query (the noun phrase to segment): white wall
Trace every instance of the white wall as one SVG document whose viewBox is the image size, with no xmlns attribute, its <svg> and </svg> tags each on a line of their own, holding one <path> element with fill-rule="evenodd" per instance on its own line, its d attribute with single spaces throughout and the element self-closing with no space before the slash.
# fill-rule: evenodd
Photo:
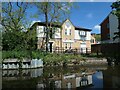
<svg viewBox="0 0 120 90">
<path fill-rule="evenodd" d="M 79 32 L 79 30 L 75 30 L 75 39 L 80 39 Z"/>
<path fill-rule="evenodd" d="M 45 35 L 44 30 L 45 26 L 37 26 L 36 31 L 37 29 L 37 37 L 41 38 L 39 37 L 45 37 Z M 56 28 L 57 30 L 55 32 L 54 38 L 61 38 L 60 33 L 61 28 L 60 30 L 60 28 Z"/>
<path fill-rule="evenodd" d="M 91 32 L 89 31 L 87 31 L 86 40 L 91 40 Z"/>
<path fill-rule="evenodd" d="M 86 33 L 86 40 L 91 40 L 91 32 L 87 31 L 85 31 Z M 79 31 L 81 30 L 75 30 L 75 39 L 80 39 Z M 84 30 L 83 29 L 83 31 L 84 31 Z"/>
<path fill-rule="evenodd" d="M 61 29 L 60 28 L 56 28 L 57 30 L 56 29 L 54 38 L 61 38 L 61 33 L 60 35 Z"/>
<path fill-rule="evenodd" d="M 115 31 L 116 32 L 118 32 L 118 20 L 116 16 L 112 14 L 109 15 L 109 20 L 110 32 L 110 42 L 113 42 L 113 39 Z M 118 39 L 117 38 L 114 42 L 119 42 L 118 41 Z"/>
</svg>

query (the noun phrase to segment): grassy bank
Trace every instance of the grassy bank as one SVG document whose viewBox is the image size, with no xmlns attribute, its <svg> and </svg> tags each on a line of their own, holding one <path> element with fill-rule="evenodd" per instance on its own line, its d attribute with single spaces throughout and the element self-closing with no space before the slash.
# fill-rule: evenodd
<svg viewBox="0 0 120 90">
<path fill-rule="evenodd" d="M 67 54 L 63 54 L 49 53 L 37 51 L 31 51 L 33 52 L 25 51 L 3 51 L 2 54 L 2 60 L 13 58 L 21 59 L 25 58 L 29 59 L 33 58 L 31 59 L 39 58 L 43 60 L 45 65 L 50 65 L 48 66 L 55 65 L 59 65 L 68 63 L 72 63 L 71 62 L 75 64 L 79 63 L 81 60 L 85 60 L 86 58 L 80 55 Z"/>
</svg>

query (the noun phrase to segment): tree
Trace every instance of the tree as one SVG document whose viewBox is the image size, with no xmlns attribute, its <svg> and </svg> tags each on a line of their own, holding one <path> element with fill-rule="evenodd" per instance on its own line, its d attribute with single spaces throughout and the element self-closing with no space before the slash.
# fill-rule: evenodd
<svg viewBox="0 0 120 90">
<path fill-rule="evenodd" d="M 119 23 L 118 28 L 119 31 L 114 33 L 115 35 L 116 36 L 112 39 L 116 40 L 114 39 L 119 38 L 120 40 L 120 0 L 115 1 L 117 2 L 112 3 L 111 8 L 112 6 L 113 12 L 113 14 L 117 16 L 118 18 L 118 25 Z"/>
<path fill-rule="evenodd" d="M 101 40 L 101 35 L 99 34 L 95 34 L 95 38 L 97 42 L 100 42 Z"/>
<path fill-rule="evenodd" d="M 4 28 L 4 30 L 2 30 L 3 37 L 2 41 L 3 45 L 3 50 L 13 50 L 15 49 L 20 50 L 24 49 L 23 50 L 27 49 L 26 50 L 30 49 L 28 50 L 30 50 L 34 48 L 35 50 L 36 46 L 32 44 L 38 43 L 36 41 L 36 34 L 35 32 L 30 30 L 28 27 L 29 22 L 26 16 L 27 12 L 28 7 L 29 9 L 30 4 L 25 2 L 5 2 L 7 3 L 3 3 L 2 8 L 3 12 L 2 13 L 2 19 L 1 23 Z"/>
<path fill-rule="evenodd" d="M 54 23 L 52 22 L 56 23 L 54 22 L 59 22 L 60 20 L 64 20 L 63 19 L 69 12 L 71 6 L 73 6 L 69 3 L 65 3 L 55 2 L 40 2 L 42 3 L 37 3 L 33 4 L 39 9 L 37 10 L 41 13 L 40 14 L 44 15 L 45 22 L 46 26 L 45 35 L 46 33 L 46 41 L 45 39 L 46 47 L 46 53 L 48 50 L 48 44 L 50 37 L 50 30 L 52 30 L 51 27 L 52 29 L 51 25 Z"/>
<path fill-rule="evenodd" d="M 5 31 L 12 31 L 16 32 L 17 30 L 17 32 L 22 30 L 25 28 L 23 27 L 25 23 L 25 18 L 26 12 L 28 5 L 28 3 L 18 2 L 12 3 L 14 2 L 10 3 L 12 2 L 6 2 L 4 3 L 3 1 L 2 8 L 2 19 L 1 23 L 3 27 L 4 25 Z"/>
<path fill-rule="evenodd" d="M 23 43 L 24 37 L 25 31 L 24 33 L 25 27 L 24 28 L 25 20 L 26 11 L 28 7 L 28 3 L 18 2 L 12 3 L 14 2 L 3 2 L 2 5 L 2 16 L 1 23 L 4 29 L 3 31 L 2 29 L 3 37 L 2 41 L 3 45 L 3 49 L 6 50 L 12 50 L 19 46 L 21 46 Z"/>
</svg>

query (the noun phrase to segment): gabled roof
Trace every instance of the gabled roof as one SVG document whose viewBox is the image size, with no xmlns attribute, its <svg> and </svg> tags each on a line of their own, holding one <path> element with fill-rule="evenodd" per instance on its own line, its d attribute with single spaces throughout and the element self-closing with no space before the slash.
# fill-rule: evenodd
<svg viewBox="0 0 120 90">
<path fill-rule="evenodd" d="M 75 25 L 71 22 L 71 20 L 70 19 L 66 19 L 62 22 L 61 26 L 62 25 L 68 20 L 70 21 L 73 26 Z"/>
<path fill-rule="evenodd" d="M 36 22 L 31 26 L 37 25 L 46 26 L 46 23 L 44 22 Z M 57 27 L 61 27 L 61 23 L 52 23 L 51 26 Z M 50 23 L 47 24 L 50 25 Z"/>
<path fill-rule="evenodd" d="M 88 29 L 77 26 L 75 26 L 75 30 L 80 30 L 89 31 L 93 31 L 90 29 Z"/>
<path fill-rule="evenodd" d="M 64 23 L 66 20 L 69 20 L 71 23 L 75 28 L 75 30 L 82 30 L 87 31 L 91 31 L 91 29 L 81 28 L 83 27 L 76 26 L 68 19 L 65 20 L 61 23 L 62 22 L 53 22 L 51 26 L 57 27 L 61 27 Z M 45 22 L 35 22 L 31 27 L 31 28 L 37 25 L 46 26 Z M 50 25 L 50 24 L 51 23 L 47 24 Z"/>
<path fill-rule="evenodd" d="M 112 14 L 112 10 L 106 17 L 99 25 L 100 25 L 108 18 L 110 17 L 108 16 Z"/>
</svg>

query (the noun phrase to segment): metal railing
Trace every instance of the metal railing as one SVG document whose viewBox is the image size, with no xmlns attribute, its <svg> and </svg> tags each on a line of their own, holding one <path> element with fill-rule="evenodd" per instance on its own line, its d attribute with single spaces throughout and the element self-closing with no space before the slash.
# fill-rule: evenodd
<svg viewBox="0 0 120 90">
<path fill-rule="evenodd" d="M 71 53 L 76 54 L 90 54 L 91 53 L 91 49 L 86 48 L 82 49 L 83 48 L 79 49 L 81 48 L 75 48 L 67 49 L 58 47 L 52 50 L 54 51 L 52 52 L 57 53 L 69 53 L 73 54 Z"/>
</svg>

